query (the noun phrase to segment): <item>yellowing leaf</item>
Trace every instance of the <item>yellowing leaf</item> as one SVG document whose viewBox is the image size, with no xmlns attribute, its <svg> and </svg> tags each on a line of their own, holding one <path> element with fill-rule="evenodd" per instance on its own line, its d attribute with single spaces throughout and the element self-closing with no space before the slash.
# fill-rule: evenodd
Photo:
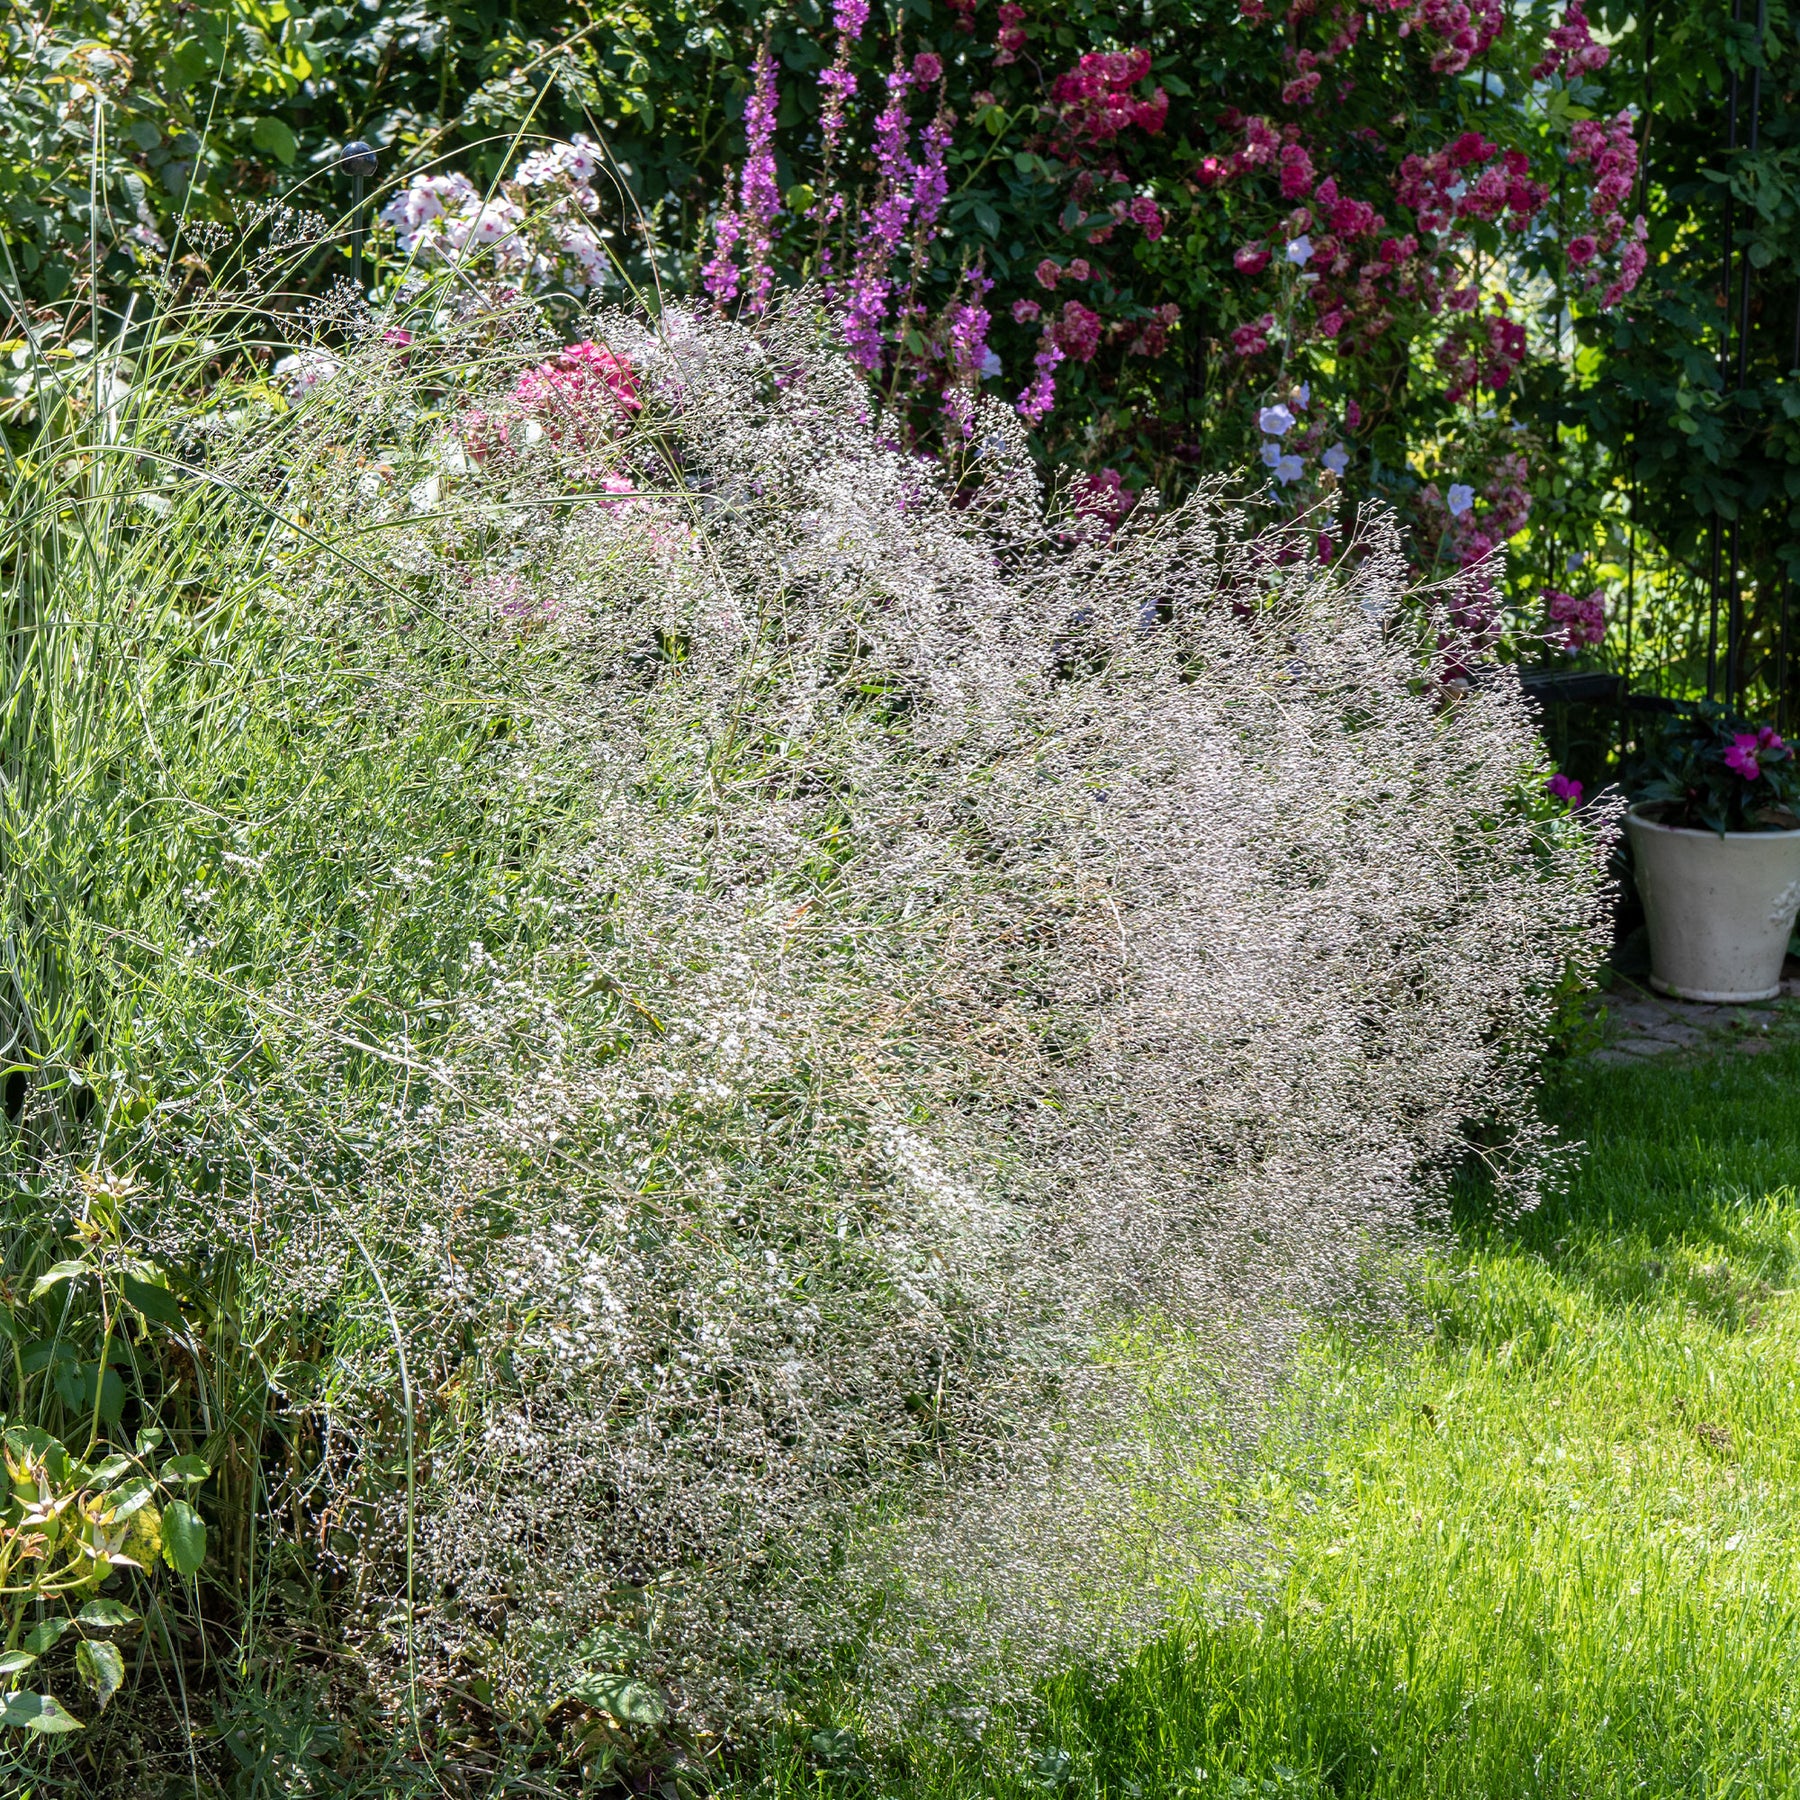
<svg viewBox="0 0 1800 1800">
<path fill-rule="evenodd" d="M 77 1671 L 95 1693 L 101 1712 L 119 1689 L 124 1679 L 124 1666 L 121 1654 L 112 1644 L 103 1640 L 84 1640 L 77 1647 L 76 1658 Z"/>
</svg>

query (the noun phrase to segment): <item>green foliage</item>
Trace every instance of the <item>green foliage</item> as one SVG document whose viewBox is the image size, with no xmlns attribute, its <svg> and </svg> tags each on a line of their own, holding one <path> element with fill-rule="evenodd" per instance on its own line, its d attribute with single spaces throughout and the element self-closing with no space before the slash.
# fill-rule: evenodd
<svg viewBox="0 0 1800 1800">
<path fill-rule="evenodd" d="M 13 1295 L 2 1326 L 11 1348 L 12 1386 L 6 1406 L 2 1445 L 10 1495 L 0 1513 L 1 1723 L 35 1736 L 76 1733 L 84 1724 L 44 1682 L 80 1683 L 103 1713 L 125 1681 L 125 1661 L 114 1634 L 131 1641 L 148 1619 L 152 1645 L 169 1630 L 166 1587 L 156 1579 L 160 1565 L 181 1575 L 197 1574 L 204 1562 L 204 1524 L 185 1494 L 207 1483 L 213 1471 L 203 1456 L 190 1450 L 172 1459 L 160 1454 L 171 1429 L 149 1422 L 163 1416 L 190 1441 L 207 1441 L 173 1395 L 191 1343 L 189 1318 L 166 1291 L 167 1276 L 128 1243 L 123 1210 L 136 1190 L 129 1179 L 86 1174 L 79 1213 L 30 1221 L 29 1202 L 14 1201 L 5 1220 L 7 1284 Z M 116 1582 L 137 1604 L 98 1591 Z M 77 1254 L 44 1261 L 64 1242 Z M 146 1309 L 134 1296 L 160 1296 Z"/>
<path fill-rule="evenodd" d="M 974 743 L 968 808 L 950 807 L 943 749 L 898 765 L 905 803 L 884 814 L 869 797 L 925 705 L 908 664 L 876 659 L 887 585 L 801 669 L 804 693 L 823 667 L 846 698 L 811 737 L 751 706 L 771 677 L 759 663 L 709 691 L 711 609 L 661 611 L 656 558 L 688 544 L 685 477 L 787 390 L 737 389 L 604 454 L 637 457 L 634 507 L 592 506 L 595 456 L 620 390 L 602 385 L 561 445 L 485 470 L 467 452 L 473 411 L 527 425 L 518 373 L 550 348 L 524 310 L 453 313 L 422 297 L 408 344 L 366 334 L 335 378 L 273 386 L 262 371 L 283 319 L 165 287 L 147 330 L 31 366 L 34 433 L 18 432 L 0 526 L 14 616 L 0 787 L 7 1275 L 18 1325 L 18 1401 L 56 1494 L 136 1565 L 99 1593 L 75 1550 L 40 1563 L 46 1614 L 8 1679 L 82 1721 L 64 1755 L 103 1779 L 144 1739 L 171 1776 L 188 1748 L 227 1792 L 331 1791 L 322 1769 L 378 1770 L 403 1730 L 465 1778 L 526 1762 L 633 1775 L 679 1746 L 679 1688 L 795 1562 L 838 1541 L 776 1542 L 761 1504 L 719 1524 L 713 1503 L 728 1450 L 753 1483 L 831 1408 L 843 1449 L 800 1470 L 833 1509 L 883 1476 L 896 1518 L 912 1482 L 1060 1446 L 1030 1408 L 1054 1405 L 1052 1308 L 1040 1306 L 991 1432 L 964 1425 L 1009 1339 L 974 1325 L 922 1352 L 919 1293 L 955 1237 L 936 1225 L 919 1255 L 859 1111 L 833 1122 L 823 1026 L 794 1067 L 657 1098 L 684 1042 L 711 1047 L 742 980 L 692 925 L 733 882 L 692 857 L 751 842 L 772 967 L 865 984 L 830 1017 L 874 1021 L 871 1058 L 845 1059 L 856 1107 L 890 1062 L 912 1126 L 942 1083 L 975 1122 L 1005 1121 L 1038 1058 L 1071 1113 L 1081 1014 L 1050 985 L 1060 939 L 1112 963 L 1121 919 L 1042 850 L 1050 933 L 995 925 L 1005 784 L 1086 824 L 1097 779 L 1116 828 L 1145 725 L 1097 777 L 1045 780 L 1052 731 L 1034 730 L 1014 772 Z M 1337 854 L 1386 888 L 1402 843 L 1441 879 L 1446 843 L 1485 906 L 1503 833 L 1522 897 L 1505 918 L 1537 919 L 1533 846 L 1572 895 L 1557 931 L 1582 936 L 1588 863 L 1577 836 L 1466 816 L 1466 790 L 1530 777 L 1535 745 L 1517 702 L 1452 718 L 1411 691 L 1412 639 L 1303 564 L 1352 644 L 1393 660 L 1326 688 L 1320 732 L 1288 735 L 1306 696 L 1286 633 L 1247 637 L 1227 605 L 1204 612 L 1213 658 L 1165 664 L 1170 703 L 1277 688 L 1281 756 L 1257 751 L 1253 832 L 1279 884 L 1272 820 L 1315 853 L 1327 787 L 1295 759 L 1337 745 L 1360 785 L 1334 808 Z M 615 1411 L 601 1405 L 619 1339 L 562 1362 L 563 1262 L 530 1284 L 531 1260 L 618 1253 L 643 1382 Z M 1071 566 L 1059 536 L 1020 588 L 1043 602 L 1020 690 L 1095 717 L 1085 675 L 1043 683 L 1077 601 L 1095 618 L 1105 547 Z M 746 1371 L 775 1356 L 774 1394 L 811 1348 L 772 1313 L 794 1293 L 845 1335 L 897 1317 L 903 1350 L 804 1382 L 809 1411 L 770 1415 Z M 972 885 L 942 939 L 875 881 L 916 865 L 867 848 L 884 817 L 907 842 L 939 807 Z M 1003 1056 L 941 1005 L 910 1027 L 906 981 L 935 982 L 965 917 L 997 936 L 979 984 L 1010 1021 Z M 1429 1014 L 1427 1077 L 1445 1065 L 1439 911 L 1398 920 L 1408 971 L 1383 1006 Z M 778 494 L 733 563 L 756 600 L 731 616 L 801 624 L 773 541 L 807 513 Z M 744 1426 L 676 1469 L 695 1513 L 669 1512 L 642 1472 L 732 1405 Z M 1148 634 L 1133 585 L 1092 674 L 1121 691 Z M 539 1461 L 489 1428 L 567 1392 L 579 1400 Z M 1182 1457 L 1207 1413 L 1165 1345 L 1156 1384 Z M 716 1542 L 756 1544 L 731 1608 L 705 1610 Z M 969 1496 L 969 1544 L 1044 1555 L 1028 1533 L 993 1533 L 997 1485 Z M 912 472 L 870 452 L 908 504 L 869 504 L 875 530 L 920 531 Z M 629 1473 L 649 1549 L 625 1558 L 606 1471 Z M 1300 1005 L 1341 1002 L 1311 960 L 1274 963 Z M 718 830 L 720 799 L 779 811 L 781 832 Z M 659 731 L 614 787 L 623 727 L 655 704 Z M 521 1624 L 552 1585 L 589 1638 Z M 1083 1511 L 1068 1534 L 1072 1568 L 1114 1541 Z M 1341 1112 L 1305 1085 L 1290 1093 L 1334 1142 Z M 942 549 L 960 559 L 972 521 L 940 503 Z M 1486 1058 L 1491 1013 L 1463 1010 L 1455 1029 Z M 1425 1110 L 1411 1080 L 1393 1102 L 1409 1144 Z M 959 1276 L 956 1308 L 1022 1291 Z M 19 1701 L 25 1757 L 57 1716 Z M 1294 926 L 1312 946 L 1319 894 L 1293 895 Z M 792 430 L 795 479 L 816 474 L 815 439 Z M 769 1257 L 794 1264 L 754 1323 Z M 443 1546 L 501 1547 L 470 1576 Z M 854 1573 L 822 1567 L 818 1591 L 838 1606 Z M 567 1068 L 595 1089 L 543 1106 Z M 1490 973 L 1494 932 L 1457 940 Z M 1266 678 L 1221 674 L 1250 645 Z M 637 1448 L 600 1462 L 621 1416 Z M 1431 1129 L 1461 1144 L 1461 1099 Z M 1262 931 L 1266 900 L 1220 923 Z M 764 351 L 715 327 L 760 374 Z M 850 418 L 861 390 L 828 369 Z M 640 412 L 668 406 L 646 372 Z M 1148 559 L 1183 525 L 1143 533 Z M 886 585 L 886 553 L 854 559 Z M 1342 1164 L 1308 1174 L 1334 1196 Z M 921 1525 L 934 1555 L 948 1511 Z"/>
<path fill-rule="evenodd" d="M 260 502 L 279 465 L 254 465 L 236 488 L 156 490 L 143 472 L 289 406 L 246 354 L 217 388 L 217 349 L 159 288 L 174 318 L 157 341 L 12 340 L 2 565 L 13 610 L 0 827 L 8 1200 L 0 1373 L 10 1494 L 0 1520 L 4 1756 L 60 1755 L 115 1774 L 133 1729 L 174 1747 L 185 1681 L 214 1683 L 213 1773 L 237 1793 L 404 1789 L 431 1760 L 393 1742 L 394 1694 L 344 1696 L 285 1646 L 344 1628 L 346 1563 L 400 1551 L 350 1512 L 320 1516 L 338 1384 L 387 1376 L 391 1344 L 372 1288 L 330 1316 L 260 1313 L 243 1241 L 182 1236 L 157 1209 L 165 1194 L 253 1211 L 270 1163 L 241 1097 L 281 1069 L 331 1117 L 339 1161 L 319 1193 L 397 1178 L 365 1150 L 397 1088 L 381 1044 L 435 1049 L 472 943 L 510 932 L 530 959 L 529 906 L 563 904 L 541 860 L 580 807 L 561 792 L 528 817 L 494 767 L 518 710 L 407 587 L 385 597 L 445 682 L 427 703 L 399 693 L 381 632 L 328 640 L 295 621 L 257 559 L 288 530 Z M 1787 1352 L 1794 1216 L 1772 1078 L 1794 1075 L 1789 1052 L 1697 1085 L 1691 1073 L 1566 1076 L 1570 1118 L 1594 1120 L 1608 1159 L 1522 1237 L 1484 1236 L 1434 1292 L 1438 1345 L 1414 1364 L 1322 1356 L 1310 1400 L 1345 1424 L 1328 1467 L 1275 1468 L 1253 1505 L 1292 1536 L 1292 1574 L 1262 1621 L 1181 1633 L 1105 1696 L 1064 1685 L 1020 1792 L 1134 1784 L 1147 1794 L 1624 1791 L 1625 1774 L 1679 1791 L 1751 1766 L 1773 1794 L 1796 1764 L 1780 1705 L 1793 1522 L 1756 1484 L 1794 1458 L 1767 1359 Z M 160 232 L 179 203 L 204 220 L 295 179 L 340 206 L 347 185 L 316 165 L 352 132 L 497 172 L 519 127 L 604 128 L 664 241 L 660 272 L 686 280 L 697 260 L 754 20 L 707 13 L 275 7 L 62 18 L 46 39 L 9 24 L 0 203 L 18 277 L 39 300 L 82 284 L 91 240 L 103 284 L 143 280 L 142 202 Z M 1706 208 L 1661 246 L 1688 289 L 1581 351 L 1576 390 L 1539 396 L 1547 408 L 1586 408 L 1591 479 L 1604 489 L 1622 399 L 1686 413 L 1718 494 L 1746 509 L 1786 489 L 1785 387 L 1765 310 L 1751 342 L 1766 430 L 1736 435 L 1691 339 L 1706 322 Z M 1194 349 L 1235 304 L 1216 269 L 1236 226 L 1189 194 L 1188 225 L 1134 254 L 1125 306 L 1191 282 L 1179 380 L 1130 364 L 1077 386 L 1106 439 L 1069 429 L 1059 454 L 1127 443 L 1137 472 L 1173 480 L 1197 441 L 1223 459 L 1235 426 L 1207 424 L 1224 378 Z M 578 1673 L 541 1718 L 501 1720 L 489 1691 L 434 1695 L 427 1724 L 467 1770 L 557 1763 L 609 1776 L 662 1754 L 665 1698 L 622 1666 Z M 1022 69 L 956 155 L 958 233 L 1012 279 L 1066 234 Z M 1753 266 L 1787 267 L 1791 171 L 1766 123 L 1767 166 L 1741 158 Z M 411 1393 L 366 1445 L 369 1508 L 412 1484 Z M 783 1780 L 864 1779 L 854 1730 L 832 1724 Z M 1198 62 L 1162 12 L 1164 81 L 1227 91 L 1230 58 Z M 1681 555 L 1677 456 L 1638 469 Z M 1115 21 L 1090 8 L 1045 29 L 1059 55 L 1104 41 Z M 1639 1473 L 1659 1458 L 1693 1490 L 1673 1527 Z M 456 1421 L 464 1378 L 454 1357 L 429 1371 L 438 1421 Z M 378 487 L 408 462 L 374 440 L 345 451 Z M 816 19 L 776 37 L 791 74 L 811 75 Z M 1201 143 L 1174 130 L 1146 180 L 1169 182 Z M 1707 92 L 1699 15 L 1684 43 L 1695 121 Z M 1582 542 L 1581 488 L 1560 472 L 1563 543 Z M 290 273 L 315 286 L 342 258 L 309 248 Z M 963 1776 L 923 1754 L 914 1779 L 959 1791 Z M 1720 1435 L 1763 1460 L 1728 1483 Z M 655 1017 L 620 993 L 619 1043 Z M 1785 556 L 1744 518 L 1746 559 Z M 98 65 L 87 31 L 131 58 Z M 1753 1710 L 1783 1721 L 1750 1742 Z M 456 403 L 482 388 L 478 356 Z"/>
</svg>

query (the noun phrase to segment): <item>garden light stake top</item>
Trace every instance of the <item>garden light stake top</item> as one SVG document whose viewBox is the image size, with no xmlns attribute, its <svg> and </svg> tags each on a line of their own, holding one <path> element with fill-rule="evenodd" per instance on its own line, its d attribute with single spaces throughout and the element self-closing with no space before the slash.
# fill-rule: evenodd
<svg viewBox="0 0 1800 1800">
<path fill-rule="evenodd" d="M 353 183 L 352 222 L 352 244 L 353 282 L 360 295 L 362 291 L 365 180 L 378 171 L 378 157 L 372 146 L 364 140 L 358 139 L 346 143 L 340 152 L 339 165 L 351 174 Z"/>
</svg>

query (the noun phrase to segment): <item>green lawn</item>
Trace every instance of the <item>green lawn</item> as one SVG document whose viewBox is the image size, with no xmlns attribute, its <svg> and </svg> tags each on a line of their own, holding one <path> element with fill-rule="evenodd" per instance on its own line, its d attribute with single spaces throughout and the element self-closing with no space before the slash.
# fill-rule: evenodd
<svg viewBox="0 0 1800 1800">
<path fill-rule="evenodd" d="M 1766 1053 L 1666 1066 L 1574 1067 L 1557 1080 L 1547 1104 L 1590 1147 L 1565 1196 L 1511 1230 L 1471 1227 L 1430 1283 L 1431 1339 L 1396 1358 L 1346 1351 L 1322 1357 L 1314 1388 L 1337 1421 L 1308 1464 L 1268 1476 L 1262 1500 L 1288 1567 L 1276 1601 L 1256 1621 L 1192 1625 L 1148 1652 L 1105 1693 L 1072 1682 L 1055 1696 L 1039 1763 L 1025 1773 L 923 1753 L 871 1785 L 968 1797 L 1054 1788 L 1140 1800 L 1216 1796 L 1785 1796 L 1800 1793 L 1800 1303 L 1800 1044 Z M 775 1784 L 836 1786 L 843 1776 L 789 1765 Z"/>
</svg>

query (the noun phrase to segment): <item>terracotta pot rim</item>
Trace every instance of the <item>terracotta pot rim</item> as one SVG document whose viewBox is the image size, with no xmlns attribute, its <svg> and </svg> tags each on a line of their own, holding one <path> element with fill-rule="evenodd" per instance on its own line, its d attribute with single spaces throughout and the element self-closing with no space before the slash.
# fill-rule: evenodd
<svg viewBox="0 0 1800 1800">
<path fill-rule="evenodd" d="M 1645 816 L 1638 806 L 1634 805 L 1628 809 L 1627 820 L 1648 829 L 1668 834 L 1722 841 L 1756 841 L 1800 839 L 1800 828 L 1776 828 L 1756 831 L 1719 833 L 1708 829 L 1672 826 Z"/>
</svg>

